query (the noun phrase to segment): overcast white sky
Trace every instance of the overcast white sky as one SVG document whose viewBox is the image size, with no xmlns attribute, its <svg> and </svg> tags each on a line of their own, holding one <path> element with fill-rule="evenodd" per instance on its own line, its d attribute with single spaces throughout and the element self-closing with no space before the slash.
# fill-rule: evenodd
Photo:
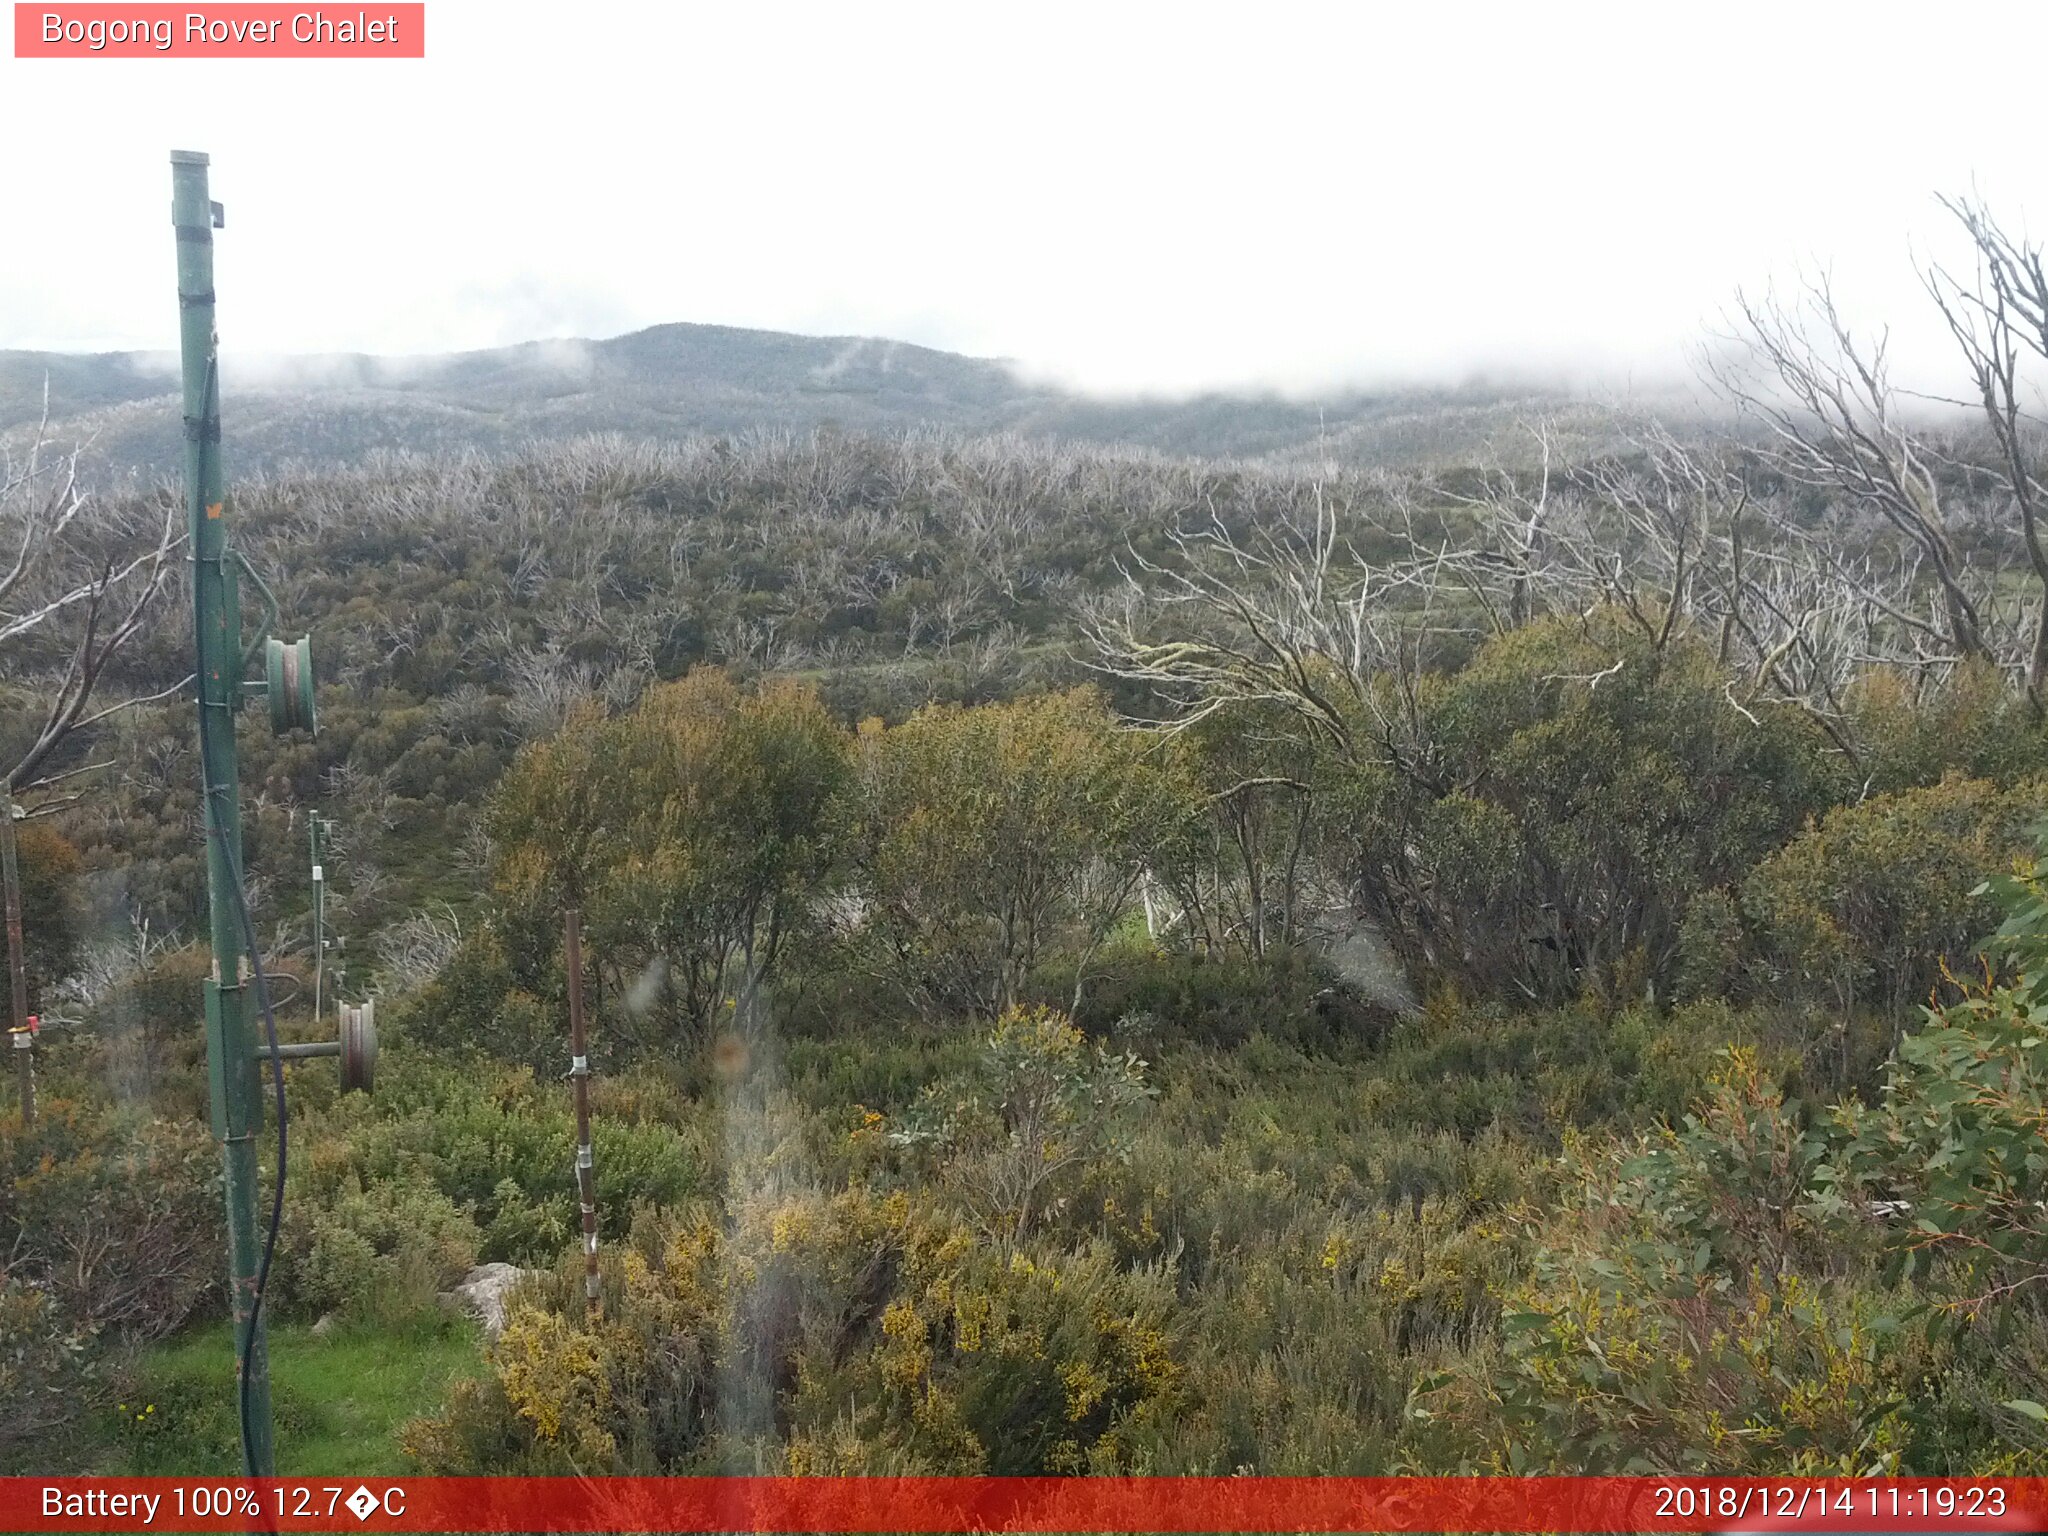
<svg viewBox="0 0 2048 1536">
<path fill-rule="evenodd" d="M 1948 249 L 1933 191 L 1977 185 L 2002 211 L 2048 223 L 2036 70 L 2048 39 L 2048 5 L 1773 4 L 1152 4 L 606 3 L 602 0 L 429 0 L 426 61 L 0 60 L 0 346 L 98 350 L 175 345 L 168 149 L 206 149 L 229 222 L 217 246 L 223 344 L 232 350 L 430 352 L 687 320 L 905 340 L 1019 361 L 1072 384 L 1116 390 L 1331 383 L 1525 369 L 1652 378 L 1674 372 L 1732 292 L 1823 260 L 1866 313 L 1888 315 L 1919 346 L 1913 247 Z"/>
</svg>

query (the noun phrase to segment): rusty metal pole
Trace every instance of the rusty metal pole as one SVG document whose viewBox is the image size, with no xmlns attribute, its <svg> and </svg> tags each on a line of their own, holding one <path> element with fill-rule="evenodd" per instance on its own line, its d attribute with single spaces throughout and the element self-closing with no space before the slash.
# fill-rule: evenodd
<svg viewBox="0 0 2048 1536">
<path fill-rule="evenodd" d="M 572 1082 L 577 1130 L 576 1171 L 585 1267 L 586 1313 L 594 1317 L 601 1309 L 597 1211 L 589 1108 L 587 1042 L 583 1003 L 583 985 L 579 911 L 572 907 L 565 912 L 565 939 L 572 1060 L 569 1076 Z"/>
<path fill-rule="evenodd" d="M 35 1112 L 32 1045 L 27 1006 L 25 950 L 15 828 L 15 808 L 9 785 L 0 782 L 0 886 L 4 886 L 5 921 L 11 996 L 10 1043 L 16 1064 L 21 1116 L 25 1128 L 33 1124 Z"/>
<path fill-rule="evenodd" d="M 315 1021 L 324 1024 L 324 953 L 326 946 L 324 927 L 324 871 L 321 842 L 324 819 L 315 811 L 309 814 L 309 836 L 313 898 L 313 944 L 315 959 L 315 979 L 313 1014 Z"/>
</svg>

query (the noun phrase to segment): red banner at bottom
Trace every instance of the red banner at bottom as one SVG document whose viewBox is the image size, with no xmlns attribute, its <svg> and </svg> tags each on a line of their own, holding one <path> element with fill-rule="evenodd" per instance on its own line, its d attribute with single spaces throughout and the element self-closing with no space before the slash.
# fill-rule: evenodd
<svg viewBox="0 0 2048 1536">
<path fill-rule="evenodd" d="M 2048 1532 L 2048 1480 L 1625 1478 L 1250 1478 L 418 1478 L 231 1480 L 112 1478 L 0 1479 L 0 1529 L 15 1532 L 759 1532 L 763 1533 L 1188 1532 Z"/>
</svg>

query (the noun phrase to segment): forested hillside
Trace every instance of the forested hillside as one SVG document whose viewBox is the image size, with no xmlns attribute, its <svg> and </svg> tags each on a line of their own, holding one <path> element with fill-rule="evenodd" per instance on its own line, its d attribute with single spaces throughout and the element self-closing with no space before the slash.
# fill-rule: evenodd
<svg viewBox="0 0 2048 1536">
<path fill-rule="evenodd" d="M 1518 417 L 1543 411 L 1579 446 L 1603 447 L 1616 440 L 1615 411 L 1540 380 L 1341 390 L 1315 397 L 1248 394 L 1109 400 L 1026 381 L 1008 365 L 875 338 L 822 337 L 678 323 L 602 340 L 568 339 L 472 353 L 397 358 L 356 355 L 268 358 L 229 351 L 222 374 L 235 424 L 239 472 L 353 464 L 376 452 L 513 454 L 592 433 L 663 437 L 779 430 L 893 434 L 922 429 L 1016 434 L 1041 442 L 1136 446 L 1181 454 L 1404 465 L 1458 464 L 1484 453 L 1525 460 L 1528 446 L 1510 430 Z M 69 439 L 91 441 L 90 470 L 117 478 L 175 476 L 180 458 L 175 359 L 171 354 L 0 352 L 0 442 L 19 445 L 47 406 Z M 1648 396 L 1666 410 L 1700 413 L 1685 391 L 1663 389 Z"/>
<path fill-rule="evenodd" d="M 236 537 L 319 665 L 319 734 L 242 725 L 251 894 L 288 1034 L 310 1036 L 307 816 L 330 816 L 328 986 L 377 1001 L 387 1041 L 377 1094 L 339 1093 L 329 1062 L 291 1066 L 292 1152 L 273 1306 L 306 1351 L 471 1338 L 440 1300 L 480 1261 L 519 1266 L 500 1333 L 402 1409 L 381 1456 L 434 1472 L 2048 1472 L 2043 1107 L 2048 657 L 2030 436 L 2011 415 L 1926 424 L 1867 367 L 1784 346 L 1789 313 L 1755 310 L 1745 435 L 1616 416 L 1599 442 L 1536 412 L 1459 466 L 1180 455 L 1011 435 L 817 430 L 578 438 L 517 453 L 370 455 L 350 469 L 249 475 L 231 498 Z M 204 874 L 176 579 L 104 656 L 66 624 L 157 568 L 169 499 L 126 492 L 65 523 L 44 621 L 8 632 L 0 762 L 23 761 L 25 871 L 46 1109 L 33 1130 L 0 1120 L 0 1387 L 39 1411 L 0 1424 L 0 1458 L 149 1470 L 231 1464 L 235 1431 L 188 1352 L 221 1322 L 201 1034 Z M 592 1022 L 602 1310 L 583 1308 L 568 1097 L 563 920 L 579 913 Z M 142 700 L 35 752 L 84 655 L 103 701 Z M 308 1438 L 333 1429 L 311 1399 L 289 1407 Z"/>
</svg>

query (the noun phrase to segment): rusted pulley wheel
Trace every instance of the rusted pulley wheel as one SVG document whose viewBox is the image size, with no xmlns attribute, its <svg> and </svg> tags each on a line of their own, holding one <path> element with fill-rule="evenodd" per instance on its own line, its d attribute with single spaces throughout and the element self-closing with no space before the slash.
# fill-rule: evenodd
<svg viewBox="0 0 2048 1536">
<path fill-rule="evenodd" d="M 374 1001 L 367 1001 L 358 1006 L 342 1005 L 340 1009 L 340 1052 L 339 1063 L 340 1085 L 343 1092 L 359 1090 L 367 1094 L 373 1091 L 378 1044 L 374 1018 Z"/>
<path fill-rule="evenodd" d="M 291 643 L 272 638 L 265 641 L 266 681 L 271 723 L 274 730 L 304 729 L 312 733 L 316 728 L 313 675 L 309 635 Z"/>
</svg>

